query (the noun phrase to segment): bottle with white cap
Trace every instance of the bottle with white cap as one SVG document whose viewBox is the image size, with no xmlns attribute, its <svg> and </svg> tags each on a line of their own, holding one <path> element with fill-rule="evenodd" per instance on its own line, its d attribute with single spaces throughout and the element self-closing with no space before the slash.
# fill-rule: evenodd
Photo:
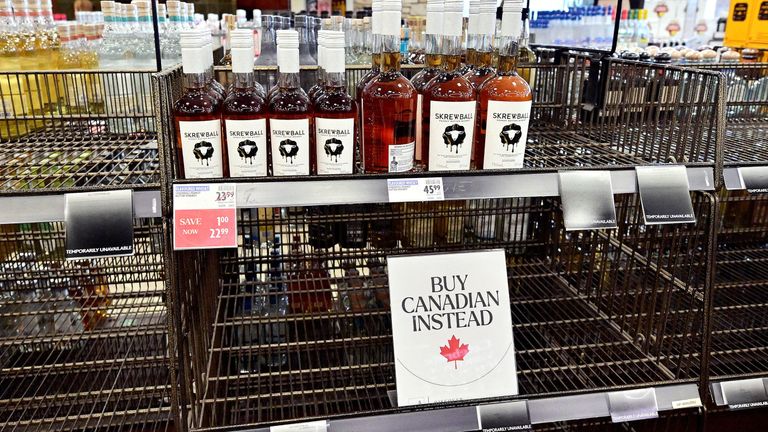
<svg viewBox="0 0 768 432">
<path fill-rule="evenodd" d="M 199 35 L 203 40 L 204 48 L 201 53 L 202 54 L 207 65 L 205 72 L 208 88 L 214 95 L 218 97 L 220 103 L 226 98 L 226 90 L 221 83 L 215 79 L 212 36 L 207 26 L 203 26 L 192 31 Z"/>
<path fill-rule="evenodd" d="M 350 174 L 354 172 L 357 106 L 355 100 L 348 94 L 345 79 L 345 34 L 340 31 L 320 31 L 324 32 L 322 42 L 325 46 L 323 60 L 326 73 L 325 88 L 314 103 L 315 123 L 315 134 L 317 171 L 318 175 Z"/>
<path fill-rule="evenodd" d="M 370 43 L 371 51 L 371 68 L 360 80 L 357 84 L 355 97 L 359 106 L 363 109 L 362 104 L 362 97 L 365 86 L 373 80 L 380 73 L 381 53 L 381 48 L 380 44 L 381 34 L 381 21 L 380 12 L 382 0 L 372 0 L 372 16 L 370 17 L 371 27 Z"/>
<path fill-rule="evenodd" d="M 230 177 L 266 177 L 268 172 L 267 122 L 266 103 L 261 94 L 263 90 L 259 91 L 260 85 L 256 82 L 253 67 L 253 42 L 252 31 L 248 29 L 239 29 L 231 32 L 231 50 L 233 81 L 233 86 L 222 106 L 222 116 L 224 125 Z"/>
<path fill-rule="evenodd" d="M 166 44 L 161 47 L 161 55 L 164 68 L 177 63 L 181 60 L 180 37 L 179 33 L 182 29 L 183 25 L 180 8 L 180 2 L 177 0 L 168 0 L 166 4 L 168 15 L 168 23 L 166 29 Z"/>
<path fill-rule="evenodd" d="M 522 22 L 521 15 L 525 0 L 505 0 L 499 50 L 499 64 L 496 76 L 486 81 L 478 93 L 479 111 L 478 135 L 475 143 L 474 164 L 476 169 L 511 169 L 523 167 L 532 100 L 530 85 L 516 72 L 518 49 Z"/>
<path fill-rule="evenodd" d="M 313 38 L 310 34 L 313 23 L 312 18 L 306 15 L 296 15 L 294 18 L 295 28 L 299 35 L 299 41 L 300 65 L 315 65 L 317 62 L 313 55 L 312 50 L 311 42 Z"/>
<path fill-rule="evenodd" d="M 427 5 L 427 15 L 426 28 L 424 36 L 425 64 L 424 68 L 411 78 L 412 83 L 418 92 L 416 130 L 416 149 L 415 160 L 417 170 L 423 170 L 426 164 L 424 159 L 423 148 L 427 144 L 423 143 L 422 131 L 423 127 L 422 123 L 423 107 L 423 92 L 428 83 L 440 73 L 442 60 L 441 49 L 444 6 L 444 0 L 428 0 Z"/>
<path fill-rule="evenodd" d="M 365 87 L 363 92 L 361 113 L 363 168 L 365 172 L 379 173 L 394 172 L 408 172 L 413 170 L 415 153 L 417 93 L 411 82 L 401 74 L 400 31 L 401 0 L 381 0 L 380 22 L 381 70 Z"/>
<path fill-rule="evenodd" d="M 256 57 L 259 57 L 261 53 L 262 23 L 262 14 L 260 9 L 253 9 L 253 20 L 254 42 L 254 52 Z"/>
<path fill-rule="evenodd" d="M 478 8 L 479 14 L 472 14 L 477 16 L 477 31 L 474 38 L 475 46 L 475 51 L 473 57 L 475 65 L 465 76 L 476 91 L 489 79 L 494 76 L 496 70 L 492 67 L 493 53 L 493 43 L 495 24 L 496 8 L 496 4 L 495 0 L 480 0 L 480 4 Z"/>
<path fill-rule="evenodd" d="M 299 70 L 299 34 L 294 30 L 279 30 L 277 34 L 278 40 L 277 52 L 278 70 L 278 78 L 277 89 L 269 101 L 269 118 L 271 161 L 274 176 L 288 176 L 309 175 L 312 170 L 313 153 L 310 148 L 311 142 L 310 128 L 311 124 L 312 108 L 309 98 L 300 85 Z"/>
<path fill-rule="evenodd" d="M 207 49 L 205 40 L 198 31 L 183 31 L 181 35 L 182 61 L 185 91 L 174 104 L 174 117 L 176 128 L 176 141 L 178 172 L 179 178 L 217 178 L 226 177 L 228 173 L 226 164 L 227 160 L 222 138 L 220 102 L 212 93 L 208 86 L 207 72 L 209 60 L 204 51 Z"/>
<path fill-rule="evenodd" d="M 475 124 L 476 104 L 474 90 L 469 82 L 460 72 L 462 49 L 461 45 L 463 0 L 446 0 L 444 4 L 442 39 L 442 58 L 443 68 L 437 76 L 427 84 L 423 91 L 422 124 L 422 154 L 428 170 L 437 171 L 470 169 Z"/>
<path fill-rule="evenodd" d="M 476 47 L 478 43 L 477 39 L 480 34 L 480 7 L 484 0 L 470 0 L 469 5 L 469 16 L 467 21 L 466 34 L 466 43 L 465 62 L 459 69 L 462 74 L 466 76 L 470 71 L 474 70 L 475 64 L 475 57 Z"/>
<path fill-rule="evenodd" d="M 324 67 L 325 63 L 324 59 L 325 47 L 325 38 L 330 28 L 331 23 L 329 19 L 324 19 L 322 23 L 322 28 L 318 33 L 318 47 L 317 51 L 318 67 L 316 74 L 317 76 L 317 82 L 307 92 L 310 99 L 314 104 L 318 97 L 325 89 L 326 83 L 326 72 Z"/>
<path fill-rule="evenodd" d="M 154 33 L 152 22 L 150 4 L 150 0 L 134 0 L 138 15 L 137 31 L 134 36 L 134 66 L 140 68 L 155 68 L 155 56 Z"/>
</svg>

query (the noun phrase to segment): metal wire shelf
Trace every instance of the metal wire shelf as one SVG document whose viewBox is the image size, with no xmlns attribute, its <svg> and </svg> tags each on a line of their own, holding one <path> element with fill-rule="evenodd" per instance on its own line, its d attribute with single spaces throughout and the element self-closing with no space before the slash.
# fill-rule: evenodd
<svg viewBox="0 0 768 432">
<path fill-rule="evenodd" d="M 182 337 L 179 344 L 184 390 L 192 429 L 261 424 L 341 415 L 395 412 L 386 393 L 395 389 L 386 275 L 383 257 L 394 254 L 505 247 L 521 396 L 531 397 L 669 383 L 697 382 L 706 368 L 704 316 L 709 279 L 708 267 L 699 263 L 709 261 L 714 202 L 708 194 L 694 193 L 698 223 L 694 226 L 643 227 L 637 196 L 617 195 L 620 230 L 595 233 L 564 233 L 556 200 L 536 198 L 422 203 L 241 210 L 238 226 L 241 246 L 235 251 L 175 253 L 177 294 L 184 311 L 176 318 Z"/>
<path fill-rule="evenodd" d="M 155 220 L 144 219 L 136 221 L 136 254 L 130 257 L 74 261 L 65 261 L 63 256 L 64 228 L 62 223 L 0 225 L 0 404 L 0 430 L 90 430 L 100 428 L 123 431 L 140 430 L 169 430 L 173 429 L 165 299 L 161 225 Z"/>
<path fill-rule="evenodd" d="M 143 188 L 157 188 L 160 182 L 155 120 L 150 87 L 150 72 L 101 72 L 86 70 L 74 70 L 59 72 L 0 72 L 0 161 L 0 194 L 54 193 L 78 190 L 130 187 Z"/>
</svg>

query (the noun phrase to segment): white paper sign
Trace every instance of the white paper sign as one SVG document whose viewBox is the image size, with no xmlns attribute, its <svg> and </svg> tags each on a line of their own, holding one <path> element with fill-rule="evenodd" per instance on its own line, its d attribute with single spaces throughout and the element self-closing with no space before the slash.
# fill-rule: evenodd
<svg viewBox="0 0 768 432">
<path fill-rule="evenodd" d="M 518 393 L 511 317 L 504 250 L 409 256 L 388 257 L 388 263 L 398 404 L 402 406 L 449 401 L 514 395 Z"/>
<path fill-rule="evenodd" d="M 442 178 L 437 177 L 433 178 L 387 179 L 388 189 L 389 202 L 408 202 L 431 201 L 442 201 L 445 199 Z"/>
<path fill-rule="evenodd" d="M 299 423 L 284 425 L 274 426 L 270 427 L 270 432 L 327 432 L 328 428 L 328 424 L 326 420 L 321 420 L 317 421 Z"/>
</svg>

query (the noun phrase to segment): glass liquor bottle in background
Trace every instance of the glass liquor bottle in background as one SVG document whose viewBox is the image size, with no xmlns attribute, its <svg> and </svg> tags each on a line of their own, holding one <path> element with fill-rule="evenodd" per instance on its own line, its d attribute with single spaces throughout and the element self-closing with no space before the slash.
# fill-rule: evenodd
<svg viewBox="0 0 768 432">
<path fill-rule="evenodd" d="M 442 48 L 443 70 L 427 84 L 423 92 L 422 123 L 422 139 L 429 144 L 422 148 L 427 170 L 434 171 L 457 170 L 468 170 L 470 166 L 475 125 L 476 105 L 474 90 L 470 83 L 458 70 L 461 62 L 461 13 L 463 6 L 462 0 L 447 0 L 444 4 Z"/>
<path fill-rule="evenodd" d="M 423 93 L 428 83 L 440 73 L 440 68 L 442 60 L 441 49 L 441 37 L 443 22 L 443 16 L 444 0 L 430 0 L 427 4 L 427 16 L 425 36 L 425 67 L 410 79 L 418 94 L 417 99 L 416 122 L 416 148 L 415 159 L 418 170 L 423 170 L 426 165 L 425 155 L 427 154 L 425 147 L 429 144 L 423 140 Z"/>
<path fill-rule="evenodd" d="M 269 126 L 270 130 L 273 176 L 285 176 L 308 175 L 313 171 L 314 161 L 310 135 L 312 110 L 311 103 L 307 95 L 300 85 L 299 72 L 299 37 L 297 32 L 293 30 L 279 30 L 278 57 L 278 88 L 269 102 Z"/>
<path fill-rule="evenodd" d="M 231 38 L 232 32 L 238 28 L 237 17 L 232 15 L 226 15 L 224 21 L 224 27 L 223 50 L 224 54 L 220 60 L 220 64 L 225 65 L 231 65 L 232 60 L 231 57 Z"/>
<path fill-rule="evenodd" d="M 484 0 L 470 0 L 469 5 L 469 9 L 470 13 L 467 21 L 466 36 L 466 43 L 465 62 L 458 70 L 465 76 L 475 69 L 476 63 L 475 56 L 477 45 L 478 34 L 481 32 L 480 21 L 480 8 Z"/>
<path fill-rule="evenodd" d="M 381 59 L 381 37 L 379 27 L 381 21 L 380 12 L 381 0 L 372 0 L 372 12 L 373 16 L 367 17 L 371 31 L 367 33 L 366 41 L 371 51 L 371 68 L 360 80 L 357 84 L 355 96 L 358 107 L 359 107 L 358 124 L 362 125 L 364 109 L 363 102 L 363 93 L 366 86 L 380 73 Z M 363 143 L 364 137 L 362 132 L 359 137 L 360 145 L 361 150 L 364 146 Z"/>
<path fill-rule="evenodd" d="M 267 119 L 266 104 L 257 88 L 261 86 L 256 82 L 253 70 L 254 53 L 253 48 L 254 42 L 251 30 L 234 30 L 231 35 L 231 51 L 233 79 L 233 88 L 223 103 L 222 110 L 228 159 L 229 173 L 231 177 L 262 177 L 268 175 Z"/>
<path fill-rule="evenodd" d="M 295 24 L 295 28 L 299 36 L 299 59 L 300 65 L 313 65 L 317 63 L 311 51 L 311 43 L 309 34 L 310 28 L 313 24 L 309 22 L 312 18 L 305 15 L 298 15 L 294 17 Z"/>
<path fill-rule="evenodd" d="M 474 164 L 476 169 L 504 169 L 521 168 L 523 164 L 532 100 L 531 90 L 526 81 L 516 73 L 518 43 L 521 30 L 521 22 L 522 0 L 507 0 L 504 7 L 499 52 L 499 65 L 496 76 L 488 80 L 480 90 L 478 97 L 479 101 L 478 113 L 479 125 L 474 151 Z"/>
<path fill-rule="evenodd" d="M 287 315 L 289 307 L 288 297 L 284 278 L 283 257 L 281 250 L 281 236 L 275 236 L 272 242 L 269 261 L 269 275 L 267 300 L 263 312 L 263 316 L 279 318 Z M 260 344 L 284 344 L 287 340 L 287 324 L 279 322 L 261 324 L 259 339 Z M 260 359 L 260 363 L 271 369 L 282 368 L 287 362 L 287 353 L 278 351 L 282 348 L 275 347 L 268 350 L 271 351 Z"/>
<path fill-rule="evenodd" d="M 325 35 L 324 65 L 326 72 L 326 87 L 314 104 L 315 122 L 315 140 L 317 175 L 328 175 L 353 174 L 355 161 L 356 122 L 357 108 L 355 101 L 347 92 L 345 78 L 345 66 L 344 33 L 340 31 L 328 31 Z"/>
<path fill-rule="evenodd" d="M 383 0 L 381 6 L 381 41 L 382 57 L 381 71 L 365 88 L 363 92 L 362 114 L 363 120 L 361 124 L 363 132 L 362 149 L 364 171 L 370 173 L 407 172 L 412 170 L 414 164 L 417 93 L 414 87 L 400 72 L 399 28 L 401 4 L 400 0 Z"/>
<path fill-rule="evenodd" d="M 275 17 L 272 15 L 263 15 L 261 18 L 262 27 L 261 28 L 261 40 L 260 53 L 256 63 L 258 65 L 265 65 L 267 66 L 276 64 L 276 50 L 275 27 Z"/>
<path fill-rule="evenodd" d="M 206 68 L 205 72 L 207 85 L 212 94 L 217 94 L 220 102 L 223 102 L 226 96 L 226 90 L 221 83 L 216 80 L 215 77 L 213 51 L 213 41 L 211 33 L 207 27 L 204 26 L 196 30 L 192 30 L 202 37 L 204 46 L 202 52 L 205 58 L 206 64 Z"/>
<path fill-rule="evenodd" d="M 163 67 L 178 63 L 181 59 L 180 34 L 183 28 L 183 24 L 180 9 L 180 2 L 176 0 L 168 0 L 166 4 L 169 22 L 167 28 L 166 46 L 162 50 L 162 57 Z"/>
<path fill-rule="evenodd" d="M 341 247 L 346 248 L 365 248 L 367 244 L 369 235 L 368 222 L 364 220 L 360 220 L 360 215 L 365 214 L 365 205 L 346 205 L 338 207 L 340 214 L 348 215 L 346 220 L 337 224 L 337 238 Z M 350 221 L 350 215 L 356 215 L 351 217 Z"/>
<path fill-rule="evenodd" d="M 62 88 L 59 89 L 62 97 L 60 112 L 64 114 L 87 113 L 88 109 L 88 104 L 85 89 L 85 77 L 81 74 L 69 73 L 61 77 Z M 57 25 L 61 46 L 58 67 L 63 70 L 76 69 L 81 69 L 79 46 L 76 36 L 77 24 L 66 22 Z"/>
<path fill-rule="evenodd" d="M 484 83 L 495 75 L 495 70 L 492 66 L 493 52 L 493 43 L 496 12 L 496 4 L 494 0 L 482 0 L 480 3 L 478 17 L 478 32 L 475 36 L 475 55 L 474 53 L 475 64 L 474 68 L 464 75 L 473 87 L 476 95 Z"/>
<path fill-rule="evenodd" d="M 529 87 L 533 88 L 535 79 L 535 68 L 524 67 L 530 65 L 535 64 L 537 60 L 535 52 L 529 47 L 530 34 L 529 23 L 530 8 L 523 8 L 522 13 L 522 28 L 519 41 L 518 54 L 518 66 L 519 74 L 529 85 Z"/>
<path fill-rule="evenodd" d="M 174 116 L 177 134 L 176 140 L 178 172 L 180 178 L 218 178 L 227 176 L 225 148 L 222 144 L 220 101 L 209 91 L 206 73 L 208 66 L 208 56 L 203 52 L 206 48 L 202 37 L 195 31 L 186 31 L 181 33 L 182 62 L 185 81 L 185 89 L 183 95 L 174 103 Z"/>
<path fill-rule="evenodd" d="M 317 50 L 318 66 L 316 73 L 317 82 L 307 91 L 308 95 L 313 104 L 314 104 L 318 97 L 325 89 L 325 85 L 326 73 L 324 69 L 325 61 L 324 62 L 325 40 L 325 34 L 329 29 L 324 27 L 331 25 L 329 20 L 323 23 L 324 28 L 318 31 L 318 48 Z"/>
</svg>

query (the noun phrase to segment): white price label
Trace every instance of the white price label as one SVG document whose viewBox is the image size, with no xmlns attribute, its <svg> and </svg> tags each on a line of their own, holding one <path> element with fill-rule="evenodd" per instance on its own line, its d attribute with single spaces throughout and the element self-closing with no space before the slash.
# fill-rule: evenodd
<svg viewBox="0 0 768 432">
<path fill-rule="evenodd" d="M 679 409 L 690 408 L 701 407 L 702 405 L 700 398 L 696 397 L 697 398 L 685 399 L 687 400 L 672 401 L 672 409 Z"/>
<path fill-rule="evenodd" d="M 389 202 L 408 202 L 431 201 L 445 201 L 443 184 L 441 176 L 433 178 L 390 179 L 387 180 L 388 190 Z"/>
<path fill-rule="evenodd" d="M 270 432 L 328 432 L 328 422 L 325 420 L 318 420 L 320 421 L 307 422 L 284 425 L 274 426 L 270 427 Z"/>
</svg>

